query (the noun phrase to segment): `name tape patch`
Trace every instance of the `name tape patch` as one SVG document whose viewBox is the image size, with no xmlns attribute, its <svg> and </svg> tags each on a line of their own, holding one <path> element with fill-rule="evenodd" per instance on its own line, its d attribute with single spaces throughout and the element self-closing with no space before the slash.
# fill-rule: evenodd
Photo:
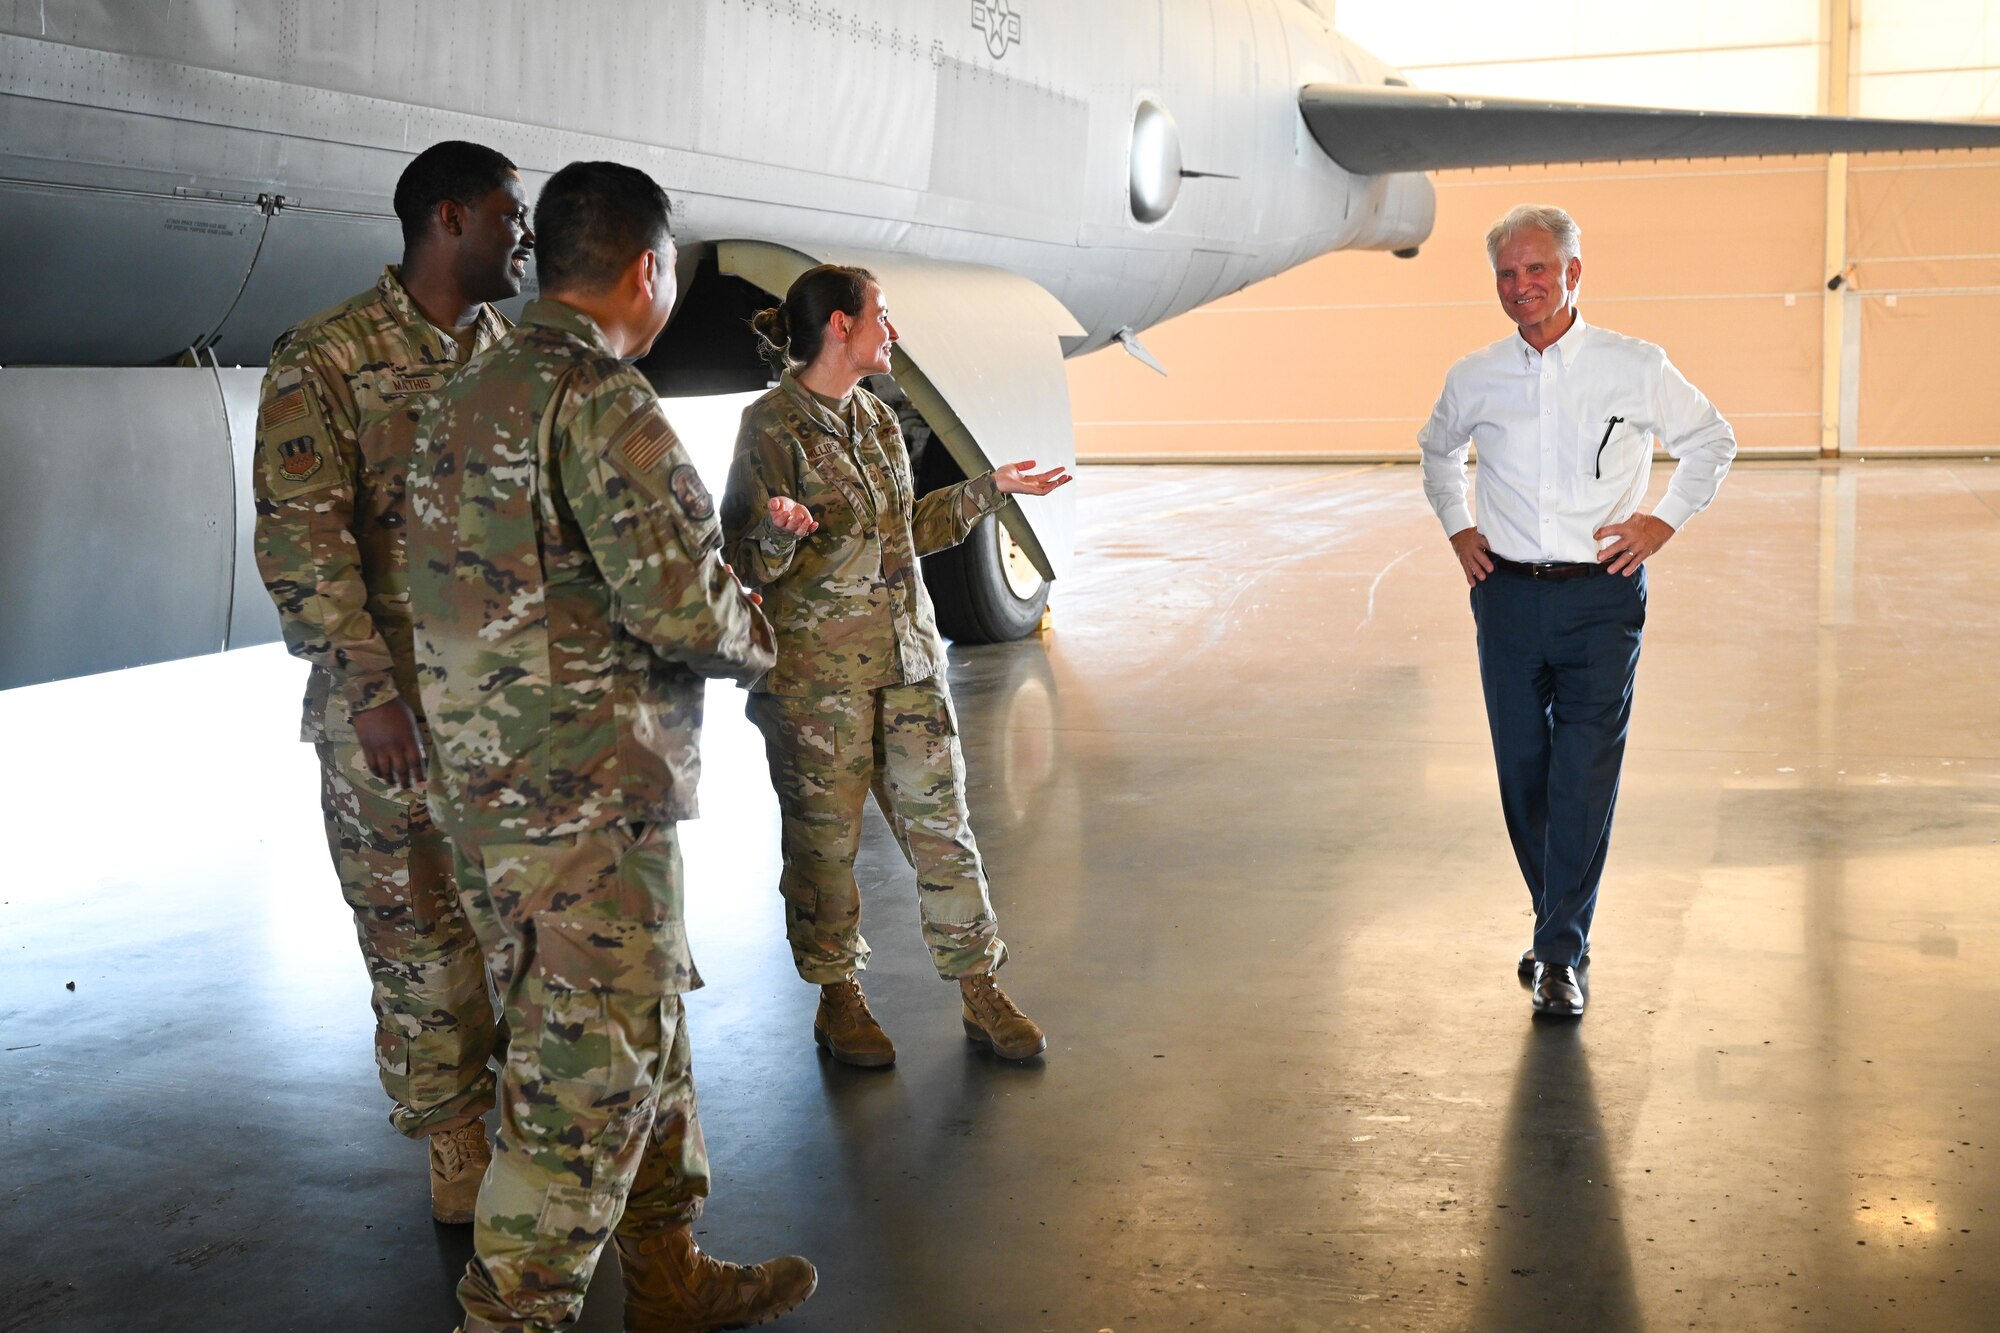
<svg viewBox="0 0 2000 1333">
<path fill-rule="evenodd" d="M 416 374 L 398 373 L 381 377 L 377 383 L 377 390 L 384 396 L 417 394 L 433 392 L 443 384 L 443 377 L 435 374 Z"/>
</svg>

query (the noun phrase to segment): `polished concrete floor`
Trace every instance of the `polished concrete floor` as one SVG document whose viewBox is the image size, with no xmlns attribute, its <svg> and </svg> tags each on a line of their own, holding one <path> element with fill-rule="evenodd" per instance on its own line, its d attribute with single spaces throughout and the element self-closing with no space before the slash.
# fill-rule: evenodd
<svg viewBox="0 0 2000 1333">
<path fill-rule="evenodd" d="M 709 985 L 689 1006 L 717 1190 L 701 1227 L 713 1252 L 742 1260 L 797 1249 L 820 1264 L 820 1294 L 783 1328 L 848 1331 L 1737 1329 L 1954 1330 L 1994 1327 L 2000 1280 L 2000 465 L 1744 465 L 1715 506 L 1657 558 L 1634 736 L 1596 938 L 1590 1014 L 1579 1024 L 1534 1024 L 1512 968 L 1530 919 L 1500 826 L 1462 585 L 1409 467 L 1090 469 L 1080 487 L 1084 539 L 1046 640 L 953 654 L 977 828 L 1014 958 L 1004 978 L 1052 1035 L 1045 1060 L 1015 1068 L 971 1049 L 919 946 L 910 877 L 872 812 L 863 860 L 874 1002 L 902 1049 L 889 1073 L 832 1066 L 809 1041 L 813 992 L 790 973 L 775 890 L 775 811 L 735 693 L 713 692 L 703 820 L 686 828 L 695 952 Z M 467 1235 L 426 1220 L 422 1150 L 391 1133 L 371 1068 L 365 984 L 319 837 L 310 751 L 291 741 L 299 667 L 271 648 L 0 695 L 0 1330 L 449 1330 Z M 617 1328 L 616 1266 L 605 1266 L 582 1327 Z"/>
</svg>

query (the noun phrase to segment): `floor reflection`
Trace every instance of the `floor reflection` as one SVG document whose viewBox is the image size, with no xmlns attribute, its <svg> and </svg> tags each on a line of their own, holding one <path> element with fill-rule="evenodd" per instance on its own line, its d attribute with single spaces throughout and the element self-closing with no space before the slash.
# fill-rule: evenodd
<svg viewBox="0 0 2000 1333">
<path fill-rule="evenodd" d="M 2000 1102 L 1989 1034 L 2000 1030 L 2000 701 L 1991 567 L 2000 562 L 2000 466 L 1866 466 L 1745 466 L 1659 572 L 1611 871 L 1596 926 L 1590 1014 L 1579 1024 L 1533 1024 L 1512 972 L 1532 922 L 1500 821 L 1463 587 L 1410 468 L 1095 468 L 1078 481 L 1081 544 L 1048 637 L 951 653 L 974 824 L 1011 956 L 1004 981 L 1051 1036 L 1045 1065 L 1016 1069 L 970 1046 L 919 936 L 913 875 L 872 807 L 857 864 L 873 956 L 867 994 L 899 1050 L 887 1073 L 834 1066 L 812 1044 L 814 996 L 785 948 L 775 809 L 760 743 L 731 685 L 709 691 L 700 820 L 683 826 L 690 936 L 707 987 L 686 1000 L 716 1190 L 699 1226 L 705 1248 L 731 1260 L 806 1253 L 823 1284 L 785 1333 L 1136 1329 L 1267 1330 L 1968 1329 L 1992 1323 Z M 346 1328 L 444 1333 L 466 1242 L 429 1223 L 421 1149 L 391 1132 L 373 1070 L 367 982 L 326 859 L 311 750 L 295 741 L 302 668 L 271 647 L 0 696 L 0 1084 L 0 1329 Z M 578 1333 L 619 1327 L 616 1269 L 603 1266 Z"/>
<path fill-rule="evenodd" d="M 1542 1020 L 1527 1025 L 1514 1087 L 1498 1146 L 1499 1166 L 1487 1243 L 1487 1266 L 1479 1308 L 1469 1326 L 1480 1330 L 1571 1329 L 1615 1333 L 1643 1328 L 1621 1200 L 1592 1079 L 1583 1023 Z"/>
</svg>

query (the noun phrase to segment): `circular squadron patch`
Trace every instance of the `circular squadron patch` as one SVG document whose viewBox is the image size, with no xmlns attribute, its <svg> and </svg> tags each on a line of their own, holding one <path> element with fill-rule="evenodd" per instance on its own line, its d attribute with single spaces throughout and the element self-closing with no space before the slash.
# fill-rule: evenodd
<svg viewBox="0 0 2000 1333">
<path fill-rule="evenodd" d="M 695 468 L 687 463 L 675 467 L 669 475 L 669 485 L 676 501 L 690 519 L 699 523 L 706 523 L 714 514 L 714 501 Z"/>
</svg>

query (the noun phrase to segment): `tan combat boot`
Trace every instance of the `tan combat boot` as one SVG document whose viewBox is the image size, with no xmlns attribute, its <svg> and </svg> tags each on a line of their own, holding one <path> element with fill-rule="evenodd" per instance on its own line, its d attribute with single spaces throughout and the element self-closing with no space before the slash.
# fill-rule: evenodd
<svg viewBox="0 0 2000 1333">
<path fill-rule="evenodd" d="M 1046 1038 L 1041 1029 L 1024 1015 L 998 985 L 992 973 L 983 973 L 960 978 L 964 1005 L 962 1019 L 968 1039 L 987 1044 L 997 1055 L 1010 1060 L 1024 1060 L 1046 1050 Z"/>
<path fill-rule="evenodd" d="M 437 1222 L 447 1224 L 468 1224 L 473 1221 L 477 1194 L 492 1155 L 484 1124 L 477 1120 L 465 1126 L 427 1136 L 433 1217 Z"/>
<path fill-rule="evenodd" d="M 628 1333 L 707 1333 L 711 1330 L 744 1328 L 772 1321 L 803 1303 L 816 1290 L 817 1274 L 812 1264 L 799 1256 L 787 1256 L 756 1265 L 738 1265 L 712 1259 L 700 1250 L 686 1226 L 636 1239 L 620 1234 L 614 1236 L 625 1287 L 625 1326 Z"/>
<path fill-rule="evenodd" d="M 895 1057 L 894 1045 L 873 1015 L 858 983 L 852 976 L 840 982 L 822 986 L 820 1003 L 814 1021 L 814 1040 L 840 1062 L 863 1067 L 881 1067 L 893 1064 Z"/>
</svg>

